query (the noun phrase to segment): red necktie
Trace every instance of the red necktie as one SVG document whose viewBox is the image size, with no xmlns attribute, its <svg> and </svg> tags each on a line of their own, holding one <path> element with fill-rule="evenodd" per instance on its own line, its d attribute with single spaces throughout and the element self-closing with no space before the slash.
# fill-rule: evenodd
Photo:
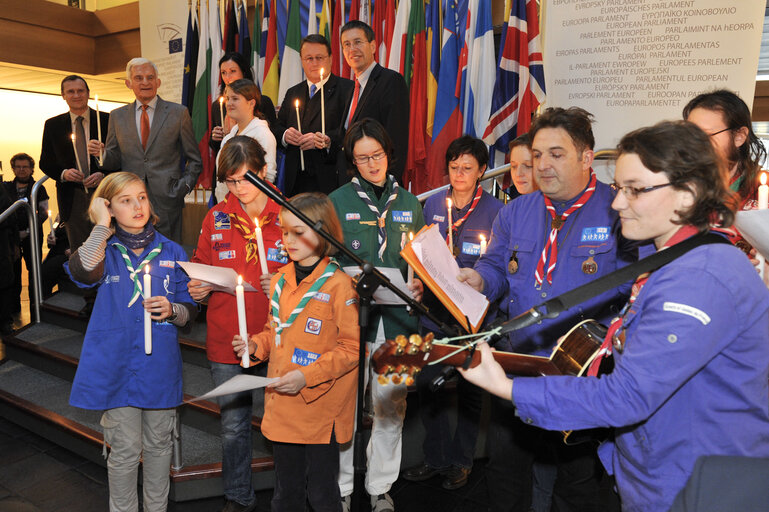
<svg viewBox="0 0 769 512">
<path fill-rule="evenodd" d="M 358 99 L 360 91 L 360 83 L 356 78 L 355 83 L 353 96 L 350 108 L 349 116 L 347 122 L 347 127 L 351 123 L 358 103 Z"/>
<path fill-rule="evenodd" d="M 149 137 L 150 127 L 149 119 L 147 111 L 149 105 L 142 105 L 142 111 L 140 120 L 141 134 L 141 140 L 142 146 L 146 151 L 147 142 Z"/>
</svg>

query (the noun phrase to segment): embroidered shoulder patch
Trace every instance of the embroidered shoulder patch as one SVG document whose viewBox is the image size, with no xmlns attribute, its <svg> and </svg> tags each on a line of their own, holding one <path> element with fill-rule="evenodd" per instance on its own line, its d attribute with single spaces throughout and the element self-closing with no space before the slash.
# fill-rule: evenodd
<svg viewBox="0 0 769 512">
<path fill-rule="evenodd" d="M 441 215 L 434 215 L 433 217 L 433 221 L 438 222 L 444 222 L 445 220 L 445 216 Z"/>
<path fill-rule="evenodd" d="M 327 303 L 329 302 L 331 297 L 328 293 L 321 292 L 317 292 L 314 296 L 313 298 L 321 302 Z"/>
<path fill-rule="evenodd" d="M 350 306 L 355 304 L 358 302 L 357 298 L 350 298 L 352 299 L 348 299 L 345 303 L 346 306 Z"/>
<path fill-rule="evenodd" d="M 229 215 L 225 212 L 219 211 L 214 211 L 214 229 L 219 230 L 230 229 L 230 219 Z"/>
<path fill-rule="evenodd" d="M 480 255 L 480 244 L 478 244 L 467 242 L 463 242 L 462 247 L 462 253 L 469 255 Z"/>
<path fill-rule="evenodd" d="M 605 226 L 603 227 L 589 227 L 583 228 L 581 238 L 581 242 L 604 242 L 609 240 L 611 231 L 609 226 Z"/>
<path fill-rule="evenodd" d="M 354 213 L 346 213 L 345 217 L 346 221 L 359 220 L 361 219 L 360 213 L 356 212 L 352 212 Z"/>
<path fill-rule="evenodd" d="M 172 260 L 161 260 L 158 262 L 159 266 L 167 268 L 174 268 L 175 264 L 176 263 Z"/>
<path fill-rule="evenodd" d="M 704 325 L 708 325 L 712 319 L 706 313 L 699 309 L 685 304 L 670 302 L 664 302 L 663 306 L 663 310 L 666 311 L 679 313 L 690 316 L 700 321 Z"/>
<path fill-rule="evenodd" d="M 210 241 L 221 241 L 223 238 L 223 234 L 221 233 L 215 233 L 210 235 Z"/>
<path fill-rule="evenodd" d="M 224 260 L 235 259 L 235 251 L 233 250 L 229 250 L 231 251 L 218 252 L 219 260 Z"/>
<path fill-rule="evenodd" d="M 413 223 L 413 211 L 395 211 L 395 209 L 392 213 L 393 222 L 402 223 Z"/>
<path fill-rule="evenodd" d="M 322 321 L 317 319 L 312 318 L 308 318 L 306 324 L 304 331 L 307 333 L 317 335 L 320 333 L 322 325 Z"/>
<path fill-rule="evenodd" d="M 295 348 L 291 358 L 291 362 L 298 365 L 303 366 L 307 366 L 315 361 L 319 358 L 320 354 Z"/>
</svg>

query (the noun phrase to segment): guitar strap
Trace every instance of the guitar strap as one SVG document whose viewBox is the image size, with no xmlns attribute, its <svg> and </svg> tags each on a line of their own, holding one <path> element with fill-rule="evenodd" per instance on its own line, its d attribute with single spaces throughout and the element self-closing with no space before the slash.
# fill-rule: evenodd
<svg viewBox="0 0 769 512">
<path fill-rule="evenodd" d="M 703 234 L 698 234 L 688 239 L 608 274 L 551 299 L 534 307 L 520 315 L 501 324 L 499 335 L 532 325 L 543 318 L 555 318 L 564 311 L 631 280 L 646 272 L 652 272 L 656 270 L 700 245 L 719 243 L 732 244 L 723 236 L 710 232 Z"/>
</svg>

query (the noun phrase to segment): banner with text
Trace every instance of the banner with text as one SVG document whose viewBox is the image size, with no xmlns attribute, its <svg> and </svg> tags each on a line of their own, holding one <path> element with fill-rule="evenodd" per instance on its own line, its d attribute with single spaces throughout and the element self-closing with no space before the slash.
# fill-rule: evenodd
<svg viewBox="0 0 769 512">
<path fill-rule="evenodd" d="M 181 103 L 184 60 L 184 42 L 189 6 L 187 0 L 139 0 L 140 14 L 140 33 L 142 57 L 149 59 L 157 65 L 161 82 L 158 93 L 163 99 L 174 102 Z"/>
<path fill-rule="evenodd" d="M 743 0 L 732 2 L 717 0 L 543 0 L 544 58 L 548 106 L 580 106 L 595 115 L 594 131 L 597 149 L 614 147 L 621 136 L 633 129 L 667 119 L 680 119 L 682 109 L 691 98 L 700 93 L 718 88 L 727 88 L 736 92 L 748 105 L 752 107 L 766 0 Z"/>
</svg>

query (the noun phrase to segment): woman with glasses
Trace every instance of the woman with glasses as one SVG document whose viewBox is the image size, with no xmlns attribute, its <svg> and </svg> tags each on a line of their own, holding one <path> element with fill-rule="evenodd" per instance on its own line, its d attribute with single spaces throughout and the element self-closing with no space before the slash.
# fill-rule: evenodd
<svg viewBox="0 0 769 512">
<path fill-rule="evenodd" d="M 350 171 L 354 174 L 350 182 L 331 193 L 329 197 L 333 203 L 342 226 L 345 244 L 358 256 L 378 267 L 393 268 L 399 270 L 405 281 L 407 277 L 407 263 L 400 256 L 400 251 L 407 241 L 409 233 L 417 233 L 424 225 L 422 208 L 416 197 L 401 187 L 389 172 L 393 150 L 391 139 L 381 124 L 369 117 L 352 124 L 347 131 L 344 142 L 344 149 Z M 392 509 L 392 501 L 387 493 L 399 475 L 401 455 L 401 430 L 406 408 L 406 385 L 381 385 L 373 378 L 371 394 L 374 412 L 374 418 L 368 450 L 369 455 L 366 488 L 372 498 L 372 507 L 376 510 Z M 416 332 L 417 322 L 402 305 L 383 305 L 372 308 L 368 331 L 362 336 L 369 344 L 370 355 L 387 339 L 394 339 L 395 335 Z M 340 491 L 343 498 L 351 496 L 353 486 L 353 472 L 352 445 L 342 446 L 340 464 Z M 416 297 L 421 298 L 422 283 L 415 279 L 410 285 Z M 354 264 L 340 255 L 339 260 L 343 267 Z"/>
<path fill-rule="evenodd" d="M 480 182 L 486 170 L 489 157 L 487 146 L 479 139 L 465 135 L 452 141 L 446 152 L 446 163 L 450 187 L 446 192 L 433 195 L 426 200 L 424 210 L 426 222 L 438 224 L 439 231 L 452 252 L 459 267 L 472 267 L 490 239 L 492 224 L 503 203 L 483 190 Z M 452 399 L 444 390 L 430 391 L 430 382 L 444 367 L 436 365 L 425 368 L 416 379 L 420 402 L 420 414 L 427 433 L 423 443 L 424 463 L 405 471 L 403 477 L 410 481 L 423 481 L 439 474 L 443 476 L 442 487 L 449 490 L 458 489 L 466 484 L 473 464 L 480 415 L 482 394 L 478 388 L 460 378 L 457 387 L 457 400 L 458 414 L 454 431 L 450 430 L 449 413 Z M 454 323 L 452 316 L 429 290 L 425 290 L 423 302 L 446 323 Z M 434 332 L 437 339 L 446 336 L 432 321 L 424 317 L 419 320 L 421 333 Z"/>
<path fill-rule="evenodd" d="M 228 140 L 238 135 L 250 137 L 258 142 L 265 152 L 266 170 L 265 179 L 271 183 L 275 181 L 276 175 L 276 140 L 270 129 L 268 124 L 261 114 L 258 108 L 261 96 L 258 88 L 254 82 L 246 79 L 241 79 L 230 83 L 225 89 L 227 115 L 236 123 L 222 140 L 222 145 L 226 144 Z M 222 200 L 229 190 L 220 182 L 216 188 L 217 200 Z M 217 169 L 219 165 L 219 158 L 217 158 Z"/>
<path fill-rule="evenodd" d="M 249 169 L 264 178 L 267 167 L 265 150 L 249 136 L 234 136 L 220 150 L 217 179 L 226 186 L 228 193 L 225 198 L 209 211 L 204 219 L 197 247 L 191 261 L 209 265 L 231 268 L 257 290 L 244 293 L 248 333 L 260 333 L 266 323 L 269 303 L 267 296 L 271 275 L 288 261 L 280 250 L 281 231 L 278 222 L 279 206 L 244 177 Z M 227 503 L 225 510 L 252 510 L 255 502 L 253 487 L 251 483 L 251 447 L 252 391 L 222 396 L 219 401 L 221 411 L 223 460 L 222 465 L 224 492 Z M 208 304 L 206 348 L 214 384 L 218 386 L 233 377 L 245 373 L 253 374 L 254 368 L 244 370 L 232 349 L 232 339 L 239 331 L 235 295 L 221 291 L 213 291 L 211 285 L 198 280 L 190 280 L 189 293 L 196 302 Z M 257 221 L 261 228 L 268 273 L 262 274 L 260 256 L 254 231 Z"/>
<path fill-rule="evenodd" d="M 609 472 L 614 474 L 624 511 L 668 510 L 687 481 L 699 456 L 713 455 L 769 457 L 769 293 L 744 254 L 726 242 L 698 246 L 654 272 L 643 274 L 637 278 L 629 301 L 612 322 L 602 348 L 612 353 L 614 368 L 610 374 L 593 377 L 600 358 L 590 367 L 587 377 L 508 378 L 487 345 L 481 345 L 482 365 L 463 373 L 467 379 L 514 404 L 522 421 L 551 431 L 614 426 L 614 439 L 601 444 L 598 454 Z M 616 197 L 611 206 L 619 213 L 624 237 L 634 240 L 651 240 L 659 252 L 697 234 L 731 226 L 736 204 L 707 135 L 690 122 L 665 122 L 627 134 L 619 143 L 615 179 Z"/>
</svg>

